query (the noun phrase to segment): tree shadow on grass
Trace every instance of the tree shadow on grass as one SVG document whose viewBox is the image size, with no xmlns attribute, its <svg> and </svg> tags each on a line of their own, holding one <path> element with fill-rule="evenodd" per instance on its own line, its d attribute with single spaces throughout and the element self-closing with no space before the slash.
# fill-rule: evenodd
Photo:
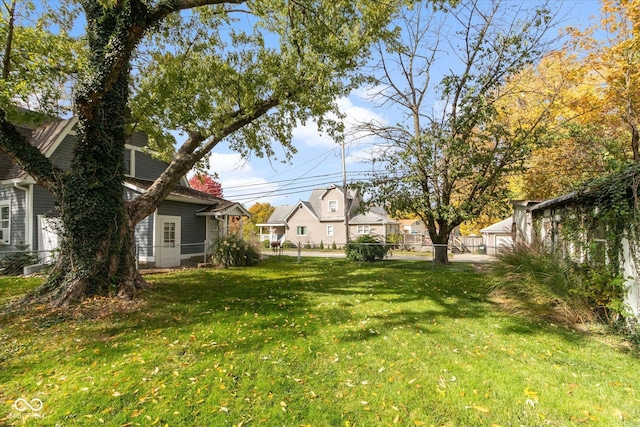
<svg viewBox="0 0 640 427">
<path fill-rule="evenodd" d="M 293 257 L 273 257 L 256 267 L 220 270 L 193 270 L 167 275 L 148 277 L 154 288 L 141 296 L 145 303 L 133 312 L 114 312 L 110 317 L 91 324 L 92 319 L 85 319 L 88 328 L 77 328 L 74 333 L 88 342 L 109 343 L 122 337 L 143 333 L 150 336 L 164 335 L 169 340 L 185 335 L 189 331 L 203 331 L 210 324 L 219 324 L 231 329 L 243 330 L 243 340 L 236 340 L 230 333 L 206 338 L 211 342 L 220 343 L 234 340 L 234 349 L 257 351 L 281 341 L 319 334 L 326 326 L 349 325 L 349 331 L 341 332 L 339 339 L 361 341 L 376 339 L 380 335 L 399 328 L 409 328 L 426 333 L 437 333 L 431 323 L 454 320 L 483 319 L 494 316 L 507 322 L 509 326 L 501 329 L 506 334 L 535 334 L 540 330 L 526 319 L 496 313 L 496 307 L 488 298 L 483 277 L 459 266 L 453 271 L 443 268 L 434 269 L 430 261 L 408 261 L 388 260 L 376 263 L 353 263 L 343 259 L 322 259 L 306 258 L 300 263 Z M 49 327 L 59 328 L 68 318 L 64 313 L 52 312 L 50 316 L 43 316 L 35 331 L 46 334 Z M 116 352 L 123 354 L 134 350 L 137 344 L 132 340 L 121 342 Z M 569 340 L 576 340 L 575 335 L 559 329 L 558 334 Z M 358 334 L 358 321 L 367 323 Z M 21 320 L 5 318 L 0 324 Z"/>
</svg>

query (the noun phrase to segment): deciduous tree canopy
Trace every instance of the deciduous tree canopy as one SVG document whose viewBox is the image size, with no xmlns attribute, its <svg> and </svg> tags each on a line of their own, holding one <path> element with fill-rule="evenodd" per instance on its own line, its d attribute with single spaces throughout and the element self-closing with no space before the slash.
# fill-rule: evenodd
<svg viewBox="0 0 640 427">
<path fill-rule="evenodd" d="M 37 292 L 41 299 L 50 300 L 56 305 L 65 305 L 89 295 L 116 293 L 124 298 L 131 298 L 146 285 L 135 269 L 132 251 L 134 226 L 157 208 L 181 177 L 224 140 L 242 154 L 272 155 L 272 142 L 282 143 L 288 153 L 295 151 L 290 142 L 292 127 L 313 117 L 328 131 L 336 127 L 324 115 L 335 108 L 334 98 L 346 94 L 363 80 L 355 70 L 367 60 L 370 44 L 388 35 L 387 26 L 401 2 L 372 2 L 364 0 L 265 0 L 261 1 L 225 0 L 83 0 L 71 3 L 86 22 L 84 34 L 72 40 L 83 45 L 82 67 L 66 81 L 72 86 L 74 114 L 78 117 L 77 141 L 69 169 L 59 170 L 35 148 L 31 147 L 4 116 L 0 119 L 0 148 L 57 198 L 64 227 L 59 262 L 45 285 Z M 121 194 L 124 176 L 123 153 L 126 135 L 132 129 L 142 129 L 150 135 L 152 148 L 162 152 L 172 162 L 146 192 L 125 204 Z M 52 69 L 63 69 L 64 55 L 49 56 L 32 46 L 13 47 L 50 62 Z M 20 98 L 15 85 L 7 89 L 1 107 L 8 112 Z M 175 153 L 169 130 L 181 130 L 186 136 Z M 69 6 L 66 2 L 53 11 L 43 10 L 43 16 L 63 15 Z M 12 81 L 29 81 L 30 77 L 13 67 Z M 33 94 L 45 96 L 44 89 L 35 88 Z M 55 34 L 52 28 L 42 27 L 46 34 Z"/>
<path fill-rule="evenodd" d="M 377 51 L 379 72 L 373 74 L 377 81 L 375 98 L 384 106 L 397 108 L 404 114 L 405 120 L 392 126 L 370 122 L 365 129 L 384 142 L 376 156 L 376 164 L 383 168 L 374 188 L 374 202 L 388 205 L 391 211 L 413 212 L 424 221 L 434 244 L 446 244 L 453 229 L 464 221 L 477 217 L 495 206 L 495 201 L 505 199 L 508 188 L 507 177 L 521 168 L 532 147 L 543 133 L 548 108 L 538 108 L 520 116 L 526 120 L 513 120 L 512 107 L 525 109 L 520 92 L 513 80 L 521 70 L 540 59 L 550 46 L 549 32 L 555 24 L 551 3 L 532 10 L 501 1 L 489 2 L 462 2 L 454 9 L 433 11 L 429 8 L 418 7 L 404 14 L 400 36 L 392 43 L 381 44 Z M 435 256 L 438 262 L 447 262 L 446 247 Z"/>
</svg>

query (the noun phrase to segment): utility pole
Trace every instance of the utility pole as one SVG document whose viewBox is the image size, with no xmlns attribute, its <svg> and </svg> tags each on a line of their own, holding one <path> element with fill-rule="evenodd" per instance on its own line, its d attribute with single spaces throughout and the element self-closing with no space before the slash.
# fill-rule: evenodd
<svg viewBox="0 0 640 427">
<path fill-rule="evenodd" d="M 346 171 L 345 148 L 345 142 L 343 138 L 341 146 L 342 150 L 342 160 L 343 182 L 343 204 L 344 214 L 345 234 L 346 242 L 344 243 L 349 243 L 349 213 L 350 209 L 348 197 L 347 183 L 346 178 Z"/>
</svg>

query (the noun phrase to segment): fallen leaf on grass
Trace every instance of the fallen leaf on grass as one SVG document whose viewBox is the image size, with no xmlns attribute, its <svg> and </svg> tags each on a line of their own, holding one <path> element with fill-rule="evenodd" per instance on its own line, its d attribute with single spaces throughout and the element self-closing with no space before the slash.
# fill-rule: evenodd
<svg viewBox="0 0 640 427">
<path fill-rule="evenodd" d="M 465 406 L 465 409 L 474 409 L 478 411 L 483 413 L 487 413 L 491 411 L 488 408 L 480 406 L 475 405 L 473 406 Z"/>
</svg>

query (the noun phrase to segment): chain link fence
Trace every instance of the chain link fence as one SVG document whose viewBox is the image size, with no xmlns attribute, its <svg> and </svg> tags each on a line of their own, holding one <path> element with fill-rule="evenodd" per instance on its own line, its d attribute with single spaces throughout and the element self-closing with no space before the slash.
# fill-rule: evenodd
<svg viewBox="0 0 640 427">
<path fill-rule="evenodd" d="M 409 248 L 404 244 L 391 244 L 377 243 L 376 245 L 385 245 L 391 248 L 387 258 L 394 260 L 420 260 L 431 261 L 432 269 L 441 268 L 457 270 L 469 270 L 465 263 L 483 263 L 493 261 L 500 248 L 493 248 L 480 245 L 474 253 L 468 252 L 461 253 L 451 249 L 451 245 L 421 245 Z M 194 268 L 199 265 L 209 263 L 209 244 L 205 242 L 171 246 L 137 245 L 132 249 L 140 271 L 146 271 L 183 268 Z M 53 264 L 57 260 L 58 250 L 43 251 L 25 250 L 0 251 L 0 275 L 10 275 L 33 274 Z M 312 247 L 301 244 L 297 246 L 285 248 L 279 247 L 275 248 L 263 249 L 262 254 L 266 256 L 281 255 L 304 257 L 345 257 L 344 247 L 340 245 L 337 249 Z M 445 254 L 447 263 L 443 263 Z"/>
</svg>

